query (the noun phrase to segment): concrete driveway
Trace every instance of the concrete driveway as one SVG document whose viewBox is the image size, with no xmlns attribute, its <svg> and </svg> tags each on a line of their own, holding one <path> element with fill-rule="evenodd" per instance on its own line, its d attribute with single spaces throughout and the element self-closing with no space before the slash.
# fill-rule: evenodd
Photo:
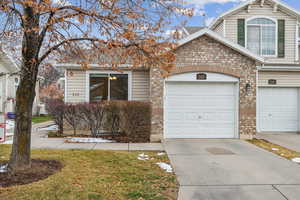
<svg viewBox="0 0 300 200">
<path fill-rule="evenodd" d="M 300 152 L 300 134 L 294 133 L 273 133 L 275 134 L 269 133 L 259 133 L 261 134 L 257 134 L 257 137 L 261 139 L 264 139 L 272 143 L 277 144 L 284 147 L 288 148 L 295 151 Z"/>
<path fill-rule="evenodd" d="M 284 159 L 241 140 L 219 139 L 215 140 L 203 139 L 176 139 L 165 141 L 164 145 L 174 168 L 180 184 L 179 200 L 287 200 L 300 200 L 300 165 Z"/>
</svg>

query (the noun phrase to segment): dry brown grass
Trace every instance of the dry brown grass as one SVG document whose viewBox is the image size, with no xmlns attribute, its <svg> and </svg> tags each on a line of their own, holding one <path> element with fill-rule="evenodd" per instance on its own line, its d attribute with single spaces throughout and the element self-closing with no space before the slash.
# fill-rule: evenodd
<svg viewBox="0 0 300 200">
<path fill-rule="evenodd" d="M 266 140 L 262 139 L 255 139 L 251 140 L 248 140 L 248 142 L 264 149 L 271 152 L 276 154 L 289 160 L 292 160 L 293 158 L 300 157 L 300 153 L 289 149 L 276 144 L 274 144 Z M 274 148 L 279 149 L 277 150 L 271 150 Z"/>
<path fill-rule="evenodd" d="M 140 152 L 114 151 L 88 150 L 33 150 L 32 157 L 41 159 L 56 160 L 62 163 L 64 167 L 58 172 L 44 180 L 25 185 L 15 186 L 3 188 L 0 187 L 0 200 L 66 200 L 70 199 L 75 200 L 122 200 L 126 199 L 145 200 L 175 200 L 178 188 L 176 177 L 173 173 L 168 173 L 156 166 L 156 162 L 169 162 L 167 155 L 162 156 L 158 156 L 156 152 L 146 152 L 154 160 L 142 161 L 138 160 L 137 157 Z M 0 162 L 4 162 L 8 160 L 11 147 L 8 145 L 0 145 Z"/>
</svg>

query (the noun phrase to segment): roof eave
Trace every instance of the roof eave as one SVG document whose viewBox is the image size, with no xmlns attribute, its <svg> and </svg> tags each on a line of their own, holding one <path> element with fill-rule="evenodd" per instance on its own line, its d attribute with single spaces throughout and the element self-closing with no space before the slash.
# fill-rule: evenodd
<svg viewBox="0 0 300 200">
<path fill-rule="evenodd" d="M 5 66 L 3 67 L 7 68 L 7 70 L 13 73 L 20 71 L 19 67 L 17 65 L 14 61 L 12 57 L 7 54 L 7 53 L 2 50 L 1 51 L 1 55 L 3 62 L 4 60 Z"/>
</svg>

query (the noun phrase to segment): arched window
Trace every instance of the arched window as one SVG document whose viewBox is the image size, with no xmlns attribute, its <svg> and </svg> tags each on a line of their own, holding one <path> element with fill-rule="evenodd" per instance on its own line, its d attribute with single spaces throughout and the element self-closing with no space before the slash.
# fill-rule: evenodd
<svg viewBox="0 0 300 200">
<path fill-rule="evenodd" d="M 248 21 L 247 22 L 247 48 L 251 51 L 259 55 L 266 56 L 275 56 L 276 54 L 276 22 L 270 19 L 266 18 L 256 18 Z"/>
</svg>

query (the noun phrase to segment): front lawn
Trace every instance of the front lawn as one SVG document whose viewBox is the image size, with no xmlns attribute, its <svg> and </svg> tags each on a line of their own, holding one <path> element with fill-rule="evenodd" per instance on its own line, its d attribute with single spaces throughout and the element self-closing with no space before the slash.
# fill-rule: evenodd
<svg viewBox="0 0 300 200">
<path fill-rule="evenodd" d="M 167 156 L 159 156 L 154 152 L 147 152 L 151 159 L 146 161 L 138 160 L 137 157 L 140 152 L 114 151 L 88 150 L 33 150 L 32 157 L 36 158 L 60 161 L 64 166 L 60 172 L 58 172 L 44 180 L 26 185 L 8 187 L 4 188 L 0 187 L 0 200 L 16 199 L 29 200 L 54 200 L 59 199 L 64 200 L 68 199 L 89 200 L 105 200 L 138 199 L 150 200 L 176 199 L 176 196 L 178 187 L 175 175 L 172 173 L 167 173 L 156 165 L 157 162 L 169 162 Z M 0 145 L 0 162 L 8 160 L 10 149 L 10 145 Z"/>
<path fill-rule="evenodd" d="M 49 116 L 36 116 L 32 117 L 32 122 L 35 123 L 40 123 L 52 120 L 53 119 Z"/>
</svg>

